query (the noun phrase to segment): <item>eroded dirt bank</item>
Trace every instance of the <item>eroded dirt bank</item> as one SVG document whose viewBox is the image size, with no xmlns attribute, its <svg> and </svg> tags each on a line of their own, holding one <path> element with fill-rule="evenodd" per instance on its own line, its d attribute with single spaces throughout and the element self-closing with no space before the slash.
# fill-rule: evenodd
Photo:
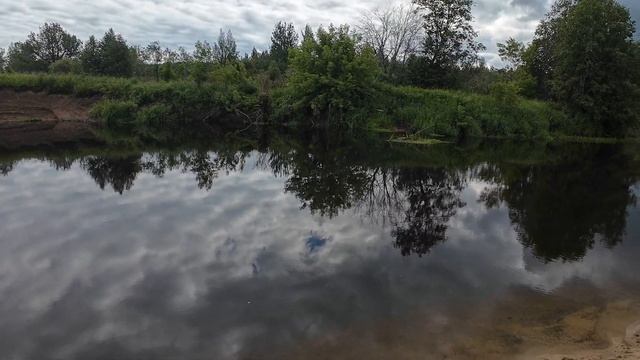
<svg viewBox="0 0 640 360">
<path fill-rule="evenodd" d="M 92 125 L 89 119 L 89 110 L 96 99 L 81 99 L 68 96 L 28 92 L 16 92 L 12 90 L 0 90 L 0 148 L 16 148 L 24 146 L 32 146 L 96 140 L 92 129 Z"/>
</svg>

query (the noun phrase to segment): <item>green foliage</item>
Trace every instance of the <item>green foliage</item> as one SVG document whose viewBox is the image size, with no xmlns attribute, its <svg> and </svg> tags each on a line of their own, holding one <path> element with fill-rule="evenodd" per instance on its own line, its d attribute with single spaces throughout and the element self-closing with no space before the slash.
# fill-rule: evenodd
<svg viewBox="0 0 640 360">
<path fill-rule="evenodd" d="M 33 52 L 23 43 L 18 42 L 9 45 L 7 52 L 6 68 L 11 72 L 43 72 L 48 70 L 45 64 L 37 60 Z"/>
<path fill-rule="evenodd" d="M 213 57 L 216 63 L 223 65 L 227 65 L 236 62 L 238 58 L 237 46 L 235 40 L 231 31 L 229 30 L 225 32 L 221 30 L 217 42 L 213 48 Z"/>
<path fill-rule="evenodd" d="M 639 126 L 640 96 L 640 86 L 628 73 L 636 64 L 633 40 L 634 26 L 627 9 L 613 0 L 582 0 L 570 10 L 559 28 L 557 36 L 558 40 L 555 51 L 556 66 L 553 73 L 553 87 L 555 95 L 581 124 L 588 135 L 625 136 L 630 128 Z"/>
<path fill-rule="evenodd" d="M 81 66 L 83 71 L 88 74 L 99 74 L 101 71 L 101 54 L 98 42 L 94 36 L 91 36 L 85 45 L 80 55 Z"/>
<path fill-rule="evenodd" d="M 78 60 L 74 59 L 61 59 L 51 64 L 49 68 L 49 72 L 56 74 L 80 74 L 82 71 L 82 65 Z"/>
<path fill-rule="evenodd" d="M 160 128 L 165 125 L 169 123 L 172 119 L 172 110 L 170 106 L 166 104 L 154 104 L 147 107 L 142 108 L 136 115 L 136 121 L 138 124 L 148 126 L 152 128 Z"/>
<path fill-rule="evenodd" d="M 128 77 L 133 74 L 136 52 L 129 48 L 122 36 L 115 33 L 113 29 L 109 29 L 100 41 L 96 40 L 94 36 L 91 36 L 79 56 L 82 71 L 87 74 L 94 75 L 103 75 L 119 77 Z"/>
<path fill-rule="evenodd" d="M 133 65 L 129 49 L 125 41 L 121 35 L 117 34 L 111 29 L 105 33 L 105 34 L 99 45 L 100 70 L 100 74 L 109 76 L 124 77 L 131 76 L 133 69 Z"/>
<path fill-rule="evenodd" d="M 46 23 L 40 28 L 38 33 L 30 33 L 25 41 L 12 44 L 9 49 L 8 58 L 9 56 L 8 65 L 11 71 L 24 72 L 47 71 L 52 64 L 59 60 L 75 58 L 79 54 L 82 43 L 77 37 L 65 31 L 60 24 L 54 23 Z"/>
<path fill-rule="evenodd" d="M 162 80 L 167 81 L 175 80 L 176 76 L 173 70 L 173 63 L 169 61 L 168 61 L 163 64 L 162 64 L 160 73 Z"/>
<path fill-rule="evenodd" d="M 0 48 L 0 72 L 4 72 L 6 67 L 5 49 L 4 48 Z"/>
<path fill-rule="evenodd" d="M 94 106 L 91 110 L 91 117 L 101 121 L 111 128 L 127 128 L 131 126 L 135 118 L 137 106 L 133 101 L 111 100 L 107 100 L 103 100 L 94 105 Z"/>
<path fill-rule="evenodd" d="M 69 75 L 58 75 L 4 74 L 0 75 L 0 89 L 8 88 L 20 91 L 28 90 L 85 97 L 101 97 L 104 101 L 98 104 L 94 110 L 95 118 L 106 120 L 108 126 L 125 126 L 140 124 L 153 124 L 159 122 L 151 119 L 157 117 L 168 123 L 177 124 L 187 124 L 191 122 L 201 122 L 207 120 L 224 120 L 237 121 L 237 114 L 242 114 L 240 124 L 248 120 L 247 116 L 254 116 L 258 108 L 258 98 L 255 87 L 245 78 L 245 85 L 241 85 L 243 73 L 241 68 L 234 70 L 225 68 L 218 74 L 214 74 L 214 82 L 199 86 L 191 82 L 141 82 L 129 79 L 108 77 L 93 77 Z M 131 115 L 124 116 L 127 110 Z M 133 103 L 136 107 L 128 106 Z M 140 120 L 134 123 L 134 119 Z"/>
<path fill-rule="evenodd" d="M 146 46 L 144 50 L 144 54 L 145 60 L 150 61 L 154 68 L 154 72 L 156 81 L 160 81 L 160 65 L 162 61 L 162 49 L 158 41 L 154 41 Z"/>
<path fill-rule="evenodd" d="M 502 85 L 499 96 L 490 96 L 447 90 L 427 90 L 409 87 L 393 87 L 383 84 L 375 103 L 377 103 L 375 121 L 384 122 L 378 118 L 388 119 L 397 127 L 425 136 L 443 136 L 451 138 L 470 136 L 545 138 L 549 136 L 553 129 L 566 122 L 566 116 L 548 103 L 523 99 L 514 94 L 516 88 L 511 84 L 507 83 Z"/>
<path fill-rule="evenodd" d="M 293 25 L 285 22 L 278 22 L 272 34 L 271 40 L 272 44 L 270 50 L 271 57 L 278 65 L 281 72 L 283 72 L 288 68 L 289 51 L 297 46 L 298 42 L 298 35 Z"/>
<path fill-rule="evenodd" d="M 257 90 L 256 86 L 249 80 L 245 66 L 239 63 L 234 64 L 216 66 L 211 73 L 210 78 L 214 83 L 221 85 L 224 90 L 230 91 L 237 90 L 249 94 L 254 94 Z"/>
<path fill-rule="evenodd" d="M 519 94 L 521 90 L 517 82 L 512 82 L 504 81 L 500 81 L 493 84 L 491 88 L 491 94 L 497 101 L 506 106 L 512 105 L 516 105 L 519 100 Z"/>
<path fill-rule="evenodd" d="M 552 90 L 551 81 L 556 63 L 555 53 L 558 42 L 558 34 L 560 27 L 570 10 L 574 7 L 578 0 L 555 0 L 549 12 L 537 27 L 534 38 L 532 42 L 522 55 L 524 66 L 527 72 L 535 78 L 536 82 L 536 97 L 543 99 L 548 99 L 552 98 Z"/>
<path fill-rule="evenodd" d="M 208 67 L 206 63 L 199 61 L 197 61 L 192 64 L 191 69 L 191 77 L 194 82 L 199 86 L 200 86 L 207 80 L 208 76 Z"/>
<path fill-rule="evenodd" d="M 254 96 L 257 92 L 257 87 L 248 79 L 246 71 L 244 67 L 240 62 L 235 64 L 221 65 L 215 67 L 210 76 L 211 80 L 217 84 L 219 90 L 217 100 L 229 111 L 234 110 L 238 104 L 242 104 L 244 96 Z"/>
<path fill-rule="evenodd" d="M 276 99 L 281 115 L 292 117 L 296 116 L 310 119 L 312 124 L 320 122 L 326 125 L 332 122 L 352 125 L 356 122 L 365 120 L 363 113 L 368 112 L 374 94 L 373 89 L 379 71 L 375 57 L 370 48 L 358 48 L 355 41 L 349 34 L 349 30 L 347 26 L 335 27 L 331 26 L 327 30 L 320 28 L 315 36 L 306 36 L 300 48 L 291 50 L 290 64 L 292 73 L 284 90 Z"/>
<path fill-rule="evenodd" d="M 471 24 L 473 19 L 471 11 L 473 0 L 413 0 L 423 15 L 424 38 L 421 50 L 421 56 L 413 58 L 409 65 L 413 67 L 411 76 L 415 79 L 414 83 L 423 86 L 451 86 L 451 74 L 457 68 L 472 65 L 479 61 L 478 52 L 485 49 L 484 45 L 476 41 L 477 35 Z"/>
<path fill-rule="evenodd" d="M 523 56 L 525 52 L 526 48 L 524 44 L 518 41 L 513 38 L 509 38 L 505 43 L 497 43 L 498 53 L 501 59 L 506 62 L 509 70 L 514 70 L 518 68 L 523 65 Z"/>
</svg>

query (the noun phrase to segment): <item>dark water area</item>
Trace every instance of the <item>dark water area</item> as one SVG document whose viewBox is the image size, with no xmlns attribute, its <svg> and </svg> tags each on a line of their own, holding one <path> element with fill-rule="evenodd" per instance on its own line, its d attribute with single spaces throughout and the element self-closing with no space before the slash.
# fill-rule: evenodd
<svg viewBox="0 0 640 360">
<path fill-rule="evenodd" d="M 640 158 L 637 145 L 605 145 L 493 143 L 415 147 L 368 141 L 339 144 L 311 139 L 296 141 L 286 137 L 273 139 L 235 139 L 206 147 L 54 149 L 0 152 L 0 359 L 161 359 L 510 358 L 540 346 L 606 347 L 601 330 L 571 319 L 593 318 L 599 324 L 617 308 L 624 323 L 640 320 L 640 220 L 636 199 L 640 191 Z"/>
</svg>

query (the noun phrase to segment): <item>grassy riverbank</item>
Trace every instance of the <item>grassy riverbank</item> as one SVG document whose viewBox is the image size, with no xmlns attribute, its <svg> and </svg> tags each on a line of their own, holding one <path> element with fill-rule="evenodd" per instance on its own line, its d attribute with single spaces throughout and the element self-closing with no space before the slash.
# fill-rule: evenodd
<svg viewBox="0 0 640 360">
<path fill-rule="evenodd" d="M 259 93 L 255 84 L 247 80 L 234 83 L 229 81 L 211 82 L 201 85 L 186 81 L 160 82 L 118 78 L 69 75 L 27 74 L 0 74 L 0 88 L 18 91 L 30 91 L 93 98 L 97 101 L 91 111 L 92 117 L 109 127 L 124 129 L 135 129 L 151 126 L 187 126 L 193 122 L 236 122 L 238 126 L 257 121 L 279 124 L 288 123 L 285 119 L 273 115 L 269 105 L 272 101 L 271 96 Z M 492 137 L 547 138 L 553 133 L 566 128 L 567 116 L 550 103 L 523 99 L 516 96 L 484 95 L 448 90 L 431 90 L 380 84 L 374 90 L 372 106 L 357 110 L 356 115 L 363 118 L 356 123 L 371 129 L 401 129 L 415 139 L 425 138 Z"/>
<path fill-rule="evenodd" d="M 424 137 L 436 137 L 455 138 L 468 136 L 476 137 L 547 138 L 553 133 L 567 126 L 567 116 L 551 103 L 524 99 L 517 96 L 493 95 L 485 95 L 449 90 L 427 90 L 418 88 L 385 86 L 380 92 L 378 104 L 383 105 L 377 113 L 373 115 L 371 124 L 380 128 L 399 127 Z"/>
<path fill-rule="evenodd" d="M 110 127 L 129 128 L 152 125 L 187 124 L 196 121 L 205 121 L 213 118 L 226 120 L 242 117 L 257 117 L 257 89 L 249 83 L 238 83 L 230 84 L 224 81 L 199 85 L 193 82 L 181 81 L 166 82 L 144 81 L 132 79 L 70 75 L 30 74 L 0 74 L 0 89 L 8 89 L 18 91 L 29 91 L 68 95 L 76 97 L 95 98 L 96 102 L 91 111 L 92 117 L 103 122 Z"/>
</svg>

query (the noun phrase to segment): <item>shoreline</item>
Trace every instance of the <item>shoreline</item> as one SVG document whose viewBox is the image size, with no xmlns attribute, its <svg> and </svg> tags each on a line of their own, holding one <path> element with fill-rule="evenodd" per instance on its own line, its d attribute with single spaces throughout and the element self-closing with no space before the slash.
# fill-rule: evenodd
<svg viewBox="0 0 640 360">
<path fill-rule="evenodd" d="M 10 90 L 0 90 L 0 148 L 14 149 L 23 147 L 92 141 L 98 140 L 93 131 L 94 125 L 90 120 L 89 112 L 96 99 L 86 98 L 78 98 L 62 95 L 54 95 L 29 91 L 21 92 Z"/>
<path fill-rule="evenodd" d="M 632 360 L 640 359 L 640 319 L 627 327 L 623 334 L 610 334 L 610 346 L 604 349 L 586 350 L 578 350 L 548 349 L 541 353 L 529 355 L 519 358 L 521 360 L 607 360 L 611 359 Z"/>
</svg>

